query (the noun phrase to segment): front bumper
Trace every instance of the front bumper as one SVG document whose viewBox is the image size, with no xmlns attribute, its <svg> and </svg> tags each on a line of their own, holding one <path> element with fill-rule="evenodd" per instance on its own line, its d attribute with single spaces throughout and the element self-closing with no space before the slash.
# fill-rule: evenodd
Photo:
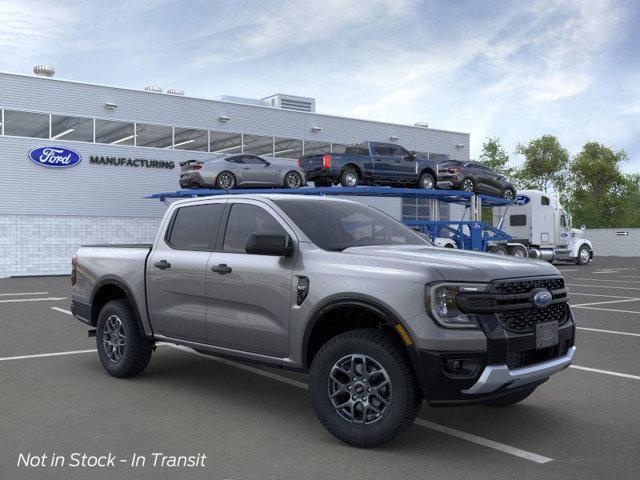
<svg viewBox="0 0 640 480">
<path fill-rule="evenodd" d="M 566 354 L 555 359 L 525 367 L 510 370 L 506 364 L 496 365 L 489 365 L 485 367 L 477 382 L 471 388 L 461 391 L 465 394 L 484 394 L 493 392 L 504 387 L 506 392 L 512 388 L 529 384 L 548 378 L 552 375 L 566 368 L 572 363 L 576 351 L 576 347 L 572 345 Z"/>
</svg>

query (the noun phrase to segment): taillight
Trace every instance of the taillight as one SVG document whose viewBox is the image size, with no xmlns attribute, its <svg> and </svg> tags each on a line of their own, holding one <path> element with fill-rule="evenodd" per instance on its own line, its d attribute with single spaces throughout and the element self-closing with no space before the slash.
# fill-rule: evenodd
<svg viewBox="0 0 640 480">
<path fill-rule="evenodd" d="M 76 269 L 77 271 L 77 255 L 73 255 L 71 261 L 72 266 L 71 275 L 71 286 L 75 286 L 77 278 Z"/>
<path fill-rule="evenodd" d="M 302 164 L 301 159 L 298 159 L 297 161 L 297 165 L 298 167 L 302 167 L 301 162 Z"/>
<path fill-rule="evenodd" d="M 323 168 L 331 168 L 331 155 L 329 154 L 324 154 L 323 157 Z"/>
<path fill-rule="evenodd" d="M 202 167 L 202 165 L 198 164 L 196 164 L 192 166 L 192 169 L 195 170 L 200 170 Z"/>
</svg>

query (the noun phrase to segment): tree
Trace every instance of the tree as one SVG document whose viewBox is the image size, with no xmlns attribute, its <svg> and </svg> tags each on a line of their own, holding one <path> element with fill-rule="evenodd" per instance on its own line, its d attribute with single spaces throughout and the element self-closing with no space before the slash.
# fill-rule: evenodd
<svg viewBox="0 0 640 480">
<path fill-rule="evenodd" d="M 544 135 L 539 138 L 531 140 L 526 144 L 519 144 L 516 149 L 516 153 L 525 156 L 524 165 L 516 173 L 516 179 L 521 186 L 538 189 L 548 192 L 552 187 L 559 195 L 566 187 L 567 168 L 569 161 L 569 152 L 563 148 L 556 137 L 552 135 Z"/>
<path fill-rule="evenodd" d="M 510 159 L 509 156 L 504 149 L 498 137 L 485 138 L 482 148 L 482 152 L 479 157 L 481 163 L 498 173 L 507 177 L 513 176 L 515 169 L 507 165 Z"/>
<path fill-rule="evenodd" d="M 612 227 L 621 226 L 625 222 L 624 217 L 632 212 L 633 206 L 629 201 L 635 191 L 637 196 L 638 188 L 638 180 L 631 176 L 626 178 L 620 170 L 619 163 L 628 159 L 624 150 L 614 151 L 605 145 L 595 142 L 588 142 L 583 147 L 579 154 L 574 157 L 569 168 L 571 185 L 568 205 L 574 217 L 575 225 L 584 224 L 594 227 Z"/>
</svg>

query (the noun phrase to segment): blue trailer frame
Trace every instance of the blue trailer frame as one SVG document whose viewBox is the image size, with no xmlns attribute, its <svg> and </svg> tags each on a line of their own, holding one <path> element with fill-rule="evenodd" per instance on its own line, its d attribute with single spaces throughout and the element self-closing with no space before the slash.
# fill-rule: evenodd
<svg viewBox="0 0 640 480">
<path fill-rule="evenodd" d="M 314 187 L 294 189 L 245 189 L 225 190 L 203 189 L 185 189 L 172 192 L 167 192 L 152 194 L 145 198 L 158 199 L 163 202 L 170 199 L 180 199 L 233 194 L 279 194 L 329 196 L 357 196 L 411 198 L 426 198 L 469 207 L 473 210 L 473 205 L 488 207 L 507 206 L 513 204 L 511 200 L 463 191 L 447 190 L 430 190 L 403 188 L 361 186 L 363 187 Z M 459 249 L 479 251 L 487 251 L 491 242 L 508 242 L 512 238 L 505 232 L 479 219 L 461 220 L 404 221 L 405 224 L 429 236 L 432 240 L 444 236 L 450 236 Z"/>
</svg>

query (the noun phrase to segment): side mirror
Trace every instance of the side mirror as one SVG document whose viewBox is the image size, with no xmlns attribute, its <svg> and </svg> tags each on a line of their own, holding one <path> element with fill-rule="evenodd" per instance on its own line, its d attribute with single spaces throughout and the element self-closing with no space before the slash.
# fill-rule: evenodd
<svg viewBox="0 0 640 480">
<path fill-rule="evenodd" d="M 248 254 L 275 256 L 289 257 L 293 255 L 294 249 L 292 241 L 287 235 L 274 233 L 253 233 L 248 236 L 244 251 Z"/>
<path fill-rule="evenodd" d="M 586 225 L 583 224 L 581 227 L 581 230 L 586 230 L 587 226 L 586 228 Z"/>
<path fill-rule="evenodd" d="M 417 157 L 416 156 L 415 152 L 410 152 L 407 154 L 405 154 L 404 158 L 407 160 L 413 160 Z"/>
</svg>

